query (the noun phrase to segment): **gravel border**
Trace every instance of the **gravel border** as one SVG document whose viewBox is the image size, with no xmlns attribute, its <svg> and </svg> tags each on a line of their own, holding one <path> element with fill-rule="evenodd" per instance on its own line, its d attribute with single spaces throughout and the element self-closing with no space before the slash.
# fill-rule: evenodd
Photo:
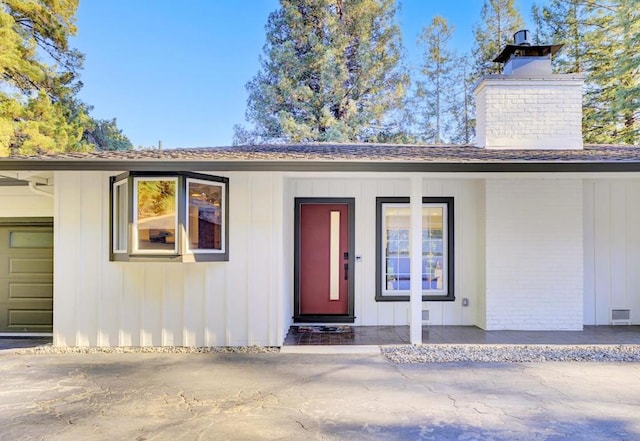
<svg viewBox="0 0 640 441">
<path fill-rule="evenodd" d="M 390 362 L 398 364 L 478 362 L 483 363 L 512 363 L 558 361 L 563 362 L 640 362 L 640 345 L 526 345 L 444 344 L 416 345 L 380 346 L 381 354 Z M 163 347 L 55 347 L 48 344 L 34 347 L 11 350 L 13 354 L 25 355 L 32 354 L 124 354 L 128 353 L 187 354 L 208 353 L 233 354 L 253 354 L 280 353 L 280 347 L 248 346 L 213 347 L 179 347 L 175 346 Z"/>
<path fill-rule="evenodd" d="M 168 353 L 183 354 L 206 353 L 242 353 L 249 354 L 280 353 L 280 347 L 246 346 L 206 347 L 181 347 L 177 346 L 153 347 L 56 347 L 49 345 L 44 345 L 31 348 L 19 349 L 11 352 L 18 355 L 34 354 L 97 354 L 101 353 L 108 354 L 137 353 Z"/>
<path fill-rule="evenodd" d="M 488 363 L 498 362 L 507 363 L 558 361 L 575 362 L 640 362 L 640 345 L 478 345 L 440 345 L 396 346 L 381 346 L 381 353 L 388 361 L 399 364 L 422 363 L 477 362 Z"/>
</svg>

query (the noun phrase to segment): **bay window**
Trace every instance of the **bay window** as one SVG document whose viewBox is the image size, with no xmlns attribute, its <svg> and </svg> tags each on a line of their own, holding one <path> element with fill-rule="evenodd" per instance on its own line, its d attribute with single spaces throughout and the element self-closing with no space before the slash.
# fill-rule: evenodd
<svg viewBox="0 0 640 441">
<path fill-rule="evenodd" d="M 228 178 L 188 172 L 171 173 L 129 172 L 111 178 L 111 246 L 110 259 L 118 261 L 205 261 L 228 260 Z"/>
</svg>

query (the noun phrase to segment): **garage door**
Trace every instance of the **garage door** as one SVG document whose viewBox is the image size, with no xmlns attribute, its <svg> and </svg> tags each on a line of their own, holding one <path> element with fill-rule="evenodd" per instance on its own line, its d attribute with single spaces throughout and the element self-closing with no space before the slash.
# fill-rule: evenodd
<svg viewBox="0 0 640 441">
<path fill-rule="evenodd" d="M 53 269 L 53 227 L 41 226 L 35 227 L 25 226 L 0 226 L 0 332 L 52 332 Z"/>
</svg>

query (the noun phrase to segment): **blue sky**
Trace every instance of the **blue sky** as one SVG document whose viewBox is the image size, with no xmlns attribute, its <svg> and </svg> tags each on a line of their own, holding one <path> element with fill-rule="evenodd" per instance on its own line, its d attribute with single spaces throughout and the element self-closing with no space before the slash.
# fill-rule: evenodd
<svg viewBox="0 0 640 441">
<path fill-rule="evenodd" d="M 117 118 L 118 124 L 135 146 L 156 146 L 161 139 L 165 148 L 184 147 L 222 146 L 231 144 L 234 124 L 243 123 L 247 95 L 244 86 L 257 73 L 265 34 L 264 29 L 269 13 L 278 8 L 278 0 L 187 0 L 113 0 L 107 1 L 85 0 L 80 2 L 77 17 L 78 34 L 71 44 L 86 55 L 81 80 L 85 83 L 79 97 L 94 107 L 93 116 L 99 118 Z M 420 30 L 437 14 L 444 16 L 456 29 L 454 44 L 462 53 L 471 47 L 473 25 L 479 21 L 483 0 L 402 0 L 399 18 L 408 64 L 415 67 L 420 61 L 420 51 L 415 42 Z M 533 0 L 516 0 L 527 25 L 532 27 L 529 15 Z"/>
</svg>

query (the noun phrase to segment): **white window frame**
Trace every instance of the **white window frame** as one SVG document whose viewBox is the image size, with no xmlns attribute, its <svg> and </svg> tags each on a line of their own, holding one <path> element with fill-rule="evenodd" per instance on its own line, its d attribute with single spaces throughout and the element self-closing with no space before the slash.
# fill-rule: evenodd
<svg viewBox="0 0 640 441">
<path fill-rule="evenodd" d="M 133 254 L 148 255 L 178 255 L 178 207 L 179 183 L 177 177 L 169 176 L 142 176 L 133 178 L 133 219 L 132 250 Z M 173 181 L 175 184 L 175 192 L 174 201 L 175 205 L 174 210 L 175 215 L 174 216 L 174 245 L 173 250 L 143 250 L 139 249 L 138 232 L 138 184 L 142 181 Z"/>
<path fill-rule="evenodd" d="M 112 183 L 112 190 L 113 197 L 112 206 L 112 236 L 113 246 L 112 253 L 127 254 L 127 242 L 129 238 L 128 211 L 128 181 L 126 179 Z M 119 193 L 116 189 L 121 186 L 125 187 L 124 195 L 125 199 L 125 211 L 124 215 L 126 220 L 124 227 L 125 231 L 125 249 L 118 249 L 116 245 L 118 241 L 117 239 L 120 225 L 119 222 L 120 209 L 117 196 Z"/>
<path fill-rule="evenodd" d="M 226 237 L 225 232 L 227 227 L 226 224 L 226 184 L 223 182 L 209 181 L 192 178 L 186 178 L 186 185 L 185 198 L 186 214 L 187 220 L 185 221 L 186 227 L 186 234 L 187 252 L 195 254 L 226 254 Z M 221 227 L 221 250 L 211 249 L 191 249 L 190 231 L 188 218 L 189 204 L 189 187 L 190 183 L 194 183 L 220 187 L 221 189 L 220 213 Z"/>
</svg>

